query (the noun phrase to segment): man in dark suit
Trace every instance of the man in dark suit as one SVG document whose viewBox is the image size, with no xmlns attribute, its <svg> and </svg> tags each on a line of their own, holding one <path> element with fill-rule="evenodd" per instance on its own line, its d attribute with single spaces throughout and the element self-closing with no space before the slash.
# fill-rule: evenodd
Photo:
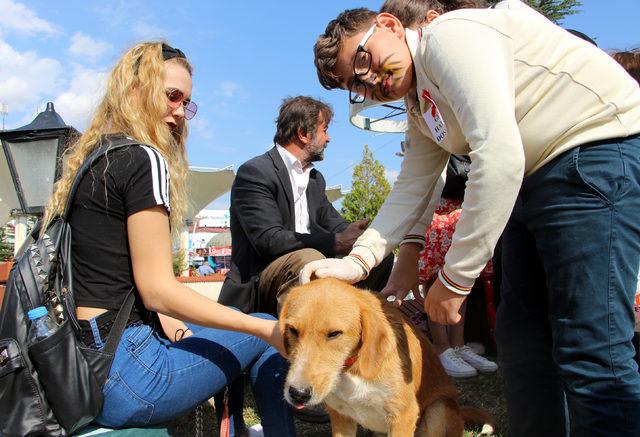
<svg viewBox="0 0 640 437">
<path fill-rule="evenodd" d="M 290 287 L 297 284 L 299 272 L 305 264 L 314 260 L 346 255 L 367 226 L 367 221 L 363 220 L 349 224 L 340 215 L 328 200 L 325 193 L 326 183 L 321 173 L 314 168 L 312 163 L 323 159 L 324 150 L 330 139 L 327 130 L 333 114 L 329 105 L 309 97 L 300 96 L 285 99 L 280 108 L 274 140 L 275 146 L 267 152 L 244 163 L 238 170 L 231 191 L 231 204 L 232 264 L 221 291 L 218 302 L 237 307 L 246 312 L 260 311 L 276 315 Z M 385 285 L 393 264 L 392 254 L 359 285 L 379 292 Z"/>
</svg>

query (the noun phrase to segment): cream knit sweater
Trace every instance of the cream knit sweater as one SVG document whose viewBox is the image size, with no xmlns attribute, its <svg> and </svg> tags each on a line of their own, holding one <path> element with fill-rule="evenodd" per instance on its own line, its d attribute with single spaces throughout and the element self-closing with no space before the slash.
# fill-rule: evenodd
<svg viewBox="0 0 640 437">
<path fill-rule="evenodd" d="M 431 218 L 435 202 L 430 202 L 436 183 L 451 153 L 470 155 L 472 160 L 462 211 L 451 245 L 445 259 L 444 273 L 460 287 L 470 287 L 490 258 L 509 217 L 523 179 L 564 152 L 578 145 L 598 140 L 628 136 L 640 132 L 640 89 L 635 81 L 605 52 L 558 27 L 543 16 L 518 1 L 508 1 L 506 9 L 465 9 L 444 14 L 419 31 L 406 30 L 406 41 L 412 54 L 417 83 L 415 93 L 406 96 L 408 126 L 406 150 L 399 177 L 376 218 L 355 244 L 352 253 L 361 256 L 370 265 L 376 265 L 407 235 L 423 236 L 428 222 L 420 217 Z M 434 102 L 446 126 L 447 136 L 438 144 L 425 120 L 432 111 L 431 101 L 423 97 L 426 91 Z"/>
</svg>

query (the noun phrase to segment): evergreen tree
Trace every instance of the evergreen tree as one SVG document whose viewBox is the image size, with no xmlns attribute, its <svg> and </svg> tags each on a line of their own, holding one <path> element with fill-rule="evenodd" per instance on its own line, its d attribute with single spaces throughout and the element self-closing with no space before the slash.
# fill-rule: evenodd
<svg viewBox="0 0 640 437">
<path fill-rule="evenodd" d="M 580 0 L 522 0 L 527 4 L 540 12 L 556 24 L 560 24 L 563 18 L 568 15 L 572 15 L 581 11 L 575 9 L 583 4 Z M 497 3 L 502 0 L 487 0 L 487 3 L 492 4 Z"/>
<path fill-rule="evenodd" d="M 5 227 L 0 227 L 0 261 L 8 261 L 13 255 L 13 249 L 10 244 L 6 243 L 6 236 Z"/>
<path fill-rule="evenodd" d="M 374 218 L 390 190 L 390 186 L 384 174 L 385 168 L 379 161 L 374 159 L 373 155 L 366 144 L 364 147 L 362 161 L 354 167 L 351 190 L 345 196 L 342 203 L 342 214 L 346 221 L 351 222 L 363 219 L 371 220 Z"/>
</svg>

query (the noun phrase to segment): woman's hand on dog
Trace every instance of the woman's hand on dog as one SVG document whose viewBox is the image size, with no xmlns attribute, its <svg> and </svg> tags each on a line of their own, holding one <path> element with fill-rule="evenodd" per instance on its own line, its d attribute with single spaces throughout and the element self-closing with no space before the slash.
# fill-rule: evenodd
<svg viewBox="0 0 640 437">
<path fill-rule="evenodd" d="M 260 324 L 260 327 L 256 335 L 267 342 L 272 346 L 277 349 L 280 354 L 284 357 L 287 358 L 283 337 L 279 329 L 277 320 L 254 318 L 256 322 Z"/>
<path fill-rule="evenodd" d="M 451 325 L 458 323 L 461 319 L 460 309 L 466 297 L 455 293 L 447 289 L 442 283 L 440 279 L 436 279 L 426 295 L 424 306 L 425 311 L 428 315 L 430 320 L 437 323 Z"/>
<path fill-rule="evenodd" d="M 409 292 L 413 292 L 416 296 L 418 293 L 418 264 L 419 256 L 422 246 L 414 243 L 407 243 L 400 246 L 398 257 L 385 288 L 381 291 L 380 295 L 384 298 L 391 296 L 395 296 L 394 305 L 400 306 Z"/>
</svg>

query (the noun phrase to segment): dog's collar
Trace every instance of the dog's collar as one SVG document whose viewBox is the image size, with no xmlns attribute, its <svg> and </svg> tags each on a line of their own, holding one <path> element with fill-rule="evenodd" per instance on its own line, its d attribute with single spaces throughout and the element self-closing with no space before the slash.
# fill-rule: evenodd
<svg viewBox="0 0 640 437">
<path fill-rule="evenodd" d="M 355 362 L 357 359 L 357 355 L 354 355 L 347 358 L 344 363 L 344 367 L 347 368 L 351 367 Z"/>
</svg>

